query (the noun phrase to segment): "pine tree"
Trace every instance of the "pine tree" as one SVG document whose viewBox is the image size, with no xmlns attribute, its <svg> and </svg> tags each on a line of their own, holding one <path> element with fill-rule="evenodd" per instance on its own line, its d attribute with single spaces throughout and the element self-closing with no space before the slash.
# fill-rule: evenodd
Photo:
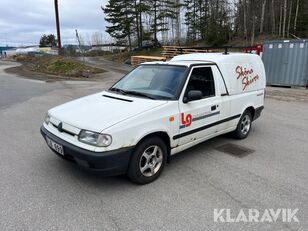
<svg viewBox="0 0 308 231">
<path fill-rule="evenodd" d="M 133 5 L 134 2 L 130 0 L 129 1 L 125 0 L 117 1 L 119 0 L 109 0 L 109 1 L 105 8 L 102 8 L 107 17 L 106 16 L 105 20 L 112 25 L 106 27 L 106 32 L 110 34 L 110 36 L 116 38 L 119 42 L 123 42 L 123 40 L 128 40 L 130 51 L 132 48 L 132 26 L 134 22 L 134 18 Z"/>
<path fill-rule="evenodd" d="M 46 35 L 45 34 L 41 36 L 40 41 L 40 45 L 38 46 L 43 47 L 56 47 L 57 43 L 55 35 L 52 34 Z"/>
<path fill-rule="evenodd" d="M 169 30 L 169 28 L 167 28 L 169 18 L 170 19 L 175 18 L 175 14 L 174 9 L 175 4 L 174 1 L 170 0 L 155 0 L 151 1 L 148 1 L 150 6 L 151 3 L 152 5 L 148 12 L 152 15 L 153 19 L 152 25 L 151 25 L 153 36 L 154 41 L 158 43 L 158 33 L 160 32 L 164 32 Z"/>
<path fill-rule="evenodd" d="M 178 44 L 183 34 L 180 30 L 187 33 L 186 37 L 188 42 L 203 41 L 210 45 L 221 45 L 229 41 L 233 38 L 239 38 L 244 39 L 246 44 L 250 41 L 254 43 L 256 37 L 262 34 L 266 35 L 271 34 L 276 37 L 307 37 L 308 16 L 307 11 L 308 0 L 118 0 L 109 0 L 107 5 L 103 9 L 106 15 L 106 20 L 109 24 L 106 30 L 109 34 L 119 42 L 123 42 L 128 43 L 131 49 L 133 43 L 138 44 L 139 48 L 142 44 L 142 41 L 152 39 L 156 42 L 161 39 L 165 43 L 169 42 L 170 35 L 172 35 L 172 40 Z M 185 23 L 187 28 L 180 28 Z M 181 14 L 186 14 L 183 20 Z"/>
<path fill-rule="evenodd" d="M 196 39 L 197 27 L 196 29 L 197 21 L 197 0 L 184 0 L 184 4 L 186 9 L 185 18 L 185 23 L 187 26 L 187 40 L 190 42 L 194 42 Z"/>
</svg>

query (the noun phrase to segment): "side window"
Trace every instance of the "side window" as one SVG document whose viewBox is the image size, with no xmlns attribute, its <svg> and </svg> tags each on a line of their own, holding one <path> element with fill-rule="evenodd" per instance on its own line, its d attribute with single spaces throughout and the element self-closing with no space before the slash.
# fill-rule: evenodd
<svg viewBox="0 0 308 231">
<path fill-rule="evenodd" d="M 185 95 L 190 91 L 193 90 L 197 90 L 202 92 L 204 98 L 215 96 L 215 85 L 212 71 L 211 67 L 202 67 L 198 68 L 194 68 L 191 74 L 186 90 Z"/>
</svg>

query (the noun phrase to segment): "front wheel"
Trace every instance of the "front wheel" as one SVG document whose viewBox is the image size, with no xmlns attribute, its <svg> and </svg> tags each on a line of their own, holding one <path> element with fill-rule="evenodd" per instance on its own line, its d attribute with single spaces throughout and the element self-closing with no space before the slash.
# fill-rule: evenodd
<svg viewBox="0 0 308 231">
<path fill-rule="evenodd" d="M 155 137 L 150 137 L 142 141 L 136 148 L 133 154 L 129 167 L 128 174 L 129 179 L 136 183 L 141 184 L 146 184 L 151 182 L 157 179 L 163 170 L 167 159 L 167 148 L 163 140 L 158 137 L 154 136 Z"/>
<path fill-rule="evenodd" d="M 237 128 L 234 132 L 234 134 L 235 138 L 239 139 L 243 139 L 247 137 L 249 134 L 251 129 L 252 121 L 252 116 L 250 112 L 249 111 L 245 111 L 241 117 L 241 118 L 237 126 Z"/>
</svg>

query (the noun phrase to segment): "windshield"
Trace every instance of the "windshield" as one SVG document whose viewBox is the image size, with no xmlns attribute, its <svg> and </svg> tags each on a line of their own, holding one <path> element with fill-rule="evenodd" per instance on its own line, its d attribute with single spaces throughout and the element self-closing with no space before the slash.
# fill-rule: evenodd
<svg viewBox="0 0 308 231">
<path fill-rule="evenodd" d="M 127 94 L 150 98 L 155 99 L 175 99 L 180 88 L 185 78 L 187 67 L 183 66 L 159 65 L 141 65 L 123 78 L 110 89 L 112 91 L 116 91 L 122 94 Z"/>
</svg>

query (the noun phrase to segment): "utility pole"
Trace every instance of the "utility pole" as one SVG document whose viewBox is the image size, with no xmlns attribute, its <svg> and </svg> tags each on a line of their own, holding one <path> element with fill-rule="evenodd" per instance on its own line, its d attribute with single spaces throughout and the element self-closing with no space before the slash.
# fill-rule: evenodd
<svg viewBox="0 0 308 231">
<path fill-rule="evenodd" d="M 59 19 L 58 1 L 59 0 L 54 0 L 55 10 L 56 21 L 57 35 L 57 39 L 59 52 L 60 52 L 62 47 L 61 42 L 60 26 Z"/>
<path fill-rule="evenodd" d="M 81 53 L 83 58 L 83 62 L 85 62 L 84 51 L 82 50 L 82 46 L 78 32 L 77 28 L 75 31 L 76 33 L 76 37 L 78 44 L 80 52 Z"/>
</svg>

